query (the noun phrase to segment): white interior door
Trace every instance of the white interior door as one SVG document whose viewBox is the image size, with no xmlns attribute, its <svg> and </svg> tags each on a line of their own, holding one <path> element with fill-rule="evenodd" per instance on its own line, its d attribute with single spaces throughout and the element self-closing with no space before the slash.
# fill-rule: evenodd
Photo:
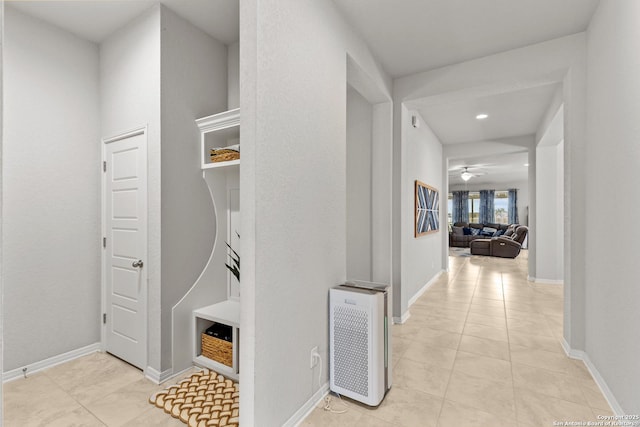
<svg viewBox="0 0 640 427">
<path fill-rule="evenodd" d="M 104 141 L 104 178 L 103 211 L 105 236 L 104 247 L 104 312 L 103 316 L 104 330 L 104 343 L 106 351 L 142 369 L 146 367 L 146 317 L 147 275 L 145 266 L 147 251 L 147 163 L 146 134 L 144 129 Z"/>
</svg>

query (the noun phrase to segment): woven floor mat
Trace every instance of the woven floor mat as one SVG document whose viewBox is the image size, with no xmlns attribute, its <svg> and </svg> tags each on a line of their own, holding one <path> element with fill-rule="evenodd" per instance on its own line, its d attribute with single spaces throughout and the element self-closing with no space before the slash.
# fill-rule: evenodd
<svg viewBox="0 0 640 427">
<path fill-rule="evenodd" d="M 228 426 L 239 427 L 239 388 L 238 384 L 213 371 L 205 370 L 196 373 L 176 384 L 156 393 L 150 397 L 149 402 L 162 409 L 173 417 L 179 419 L 191 427 L 208 427 L 212 426 L 221 427 Z"/>
</svg>

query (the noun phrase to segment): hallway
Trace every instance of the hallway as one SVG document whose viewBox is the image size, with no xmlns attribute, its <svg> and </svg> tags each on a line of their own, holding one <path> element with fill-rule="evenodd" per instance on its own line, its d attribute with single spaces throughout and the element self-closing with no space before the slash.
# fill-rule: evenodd
<svg viewBox="0 0 640 427">
<path fill-rule="evenodd" d="M 527 251 L 523 251 L 516 260 L 474 256 L 450 256 L 450 273 L 442 275 L 411 308 L 411 316 L 404 325 L 393 325 L 393 387 L 379 408 L 370 409 L 349 400 L 347 413 L 335 414 L 318 408 L 303 422 L 302 426 L 412 427 L 416 426 L 461 427 L 537 427 L 552 426 L 554 421 L 598 421 L 597 417 L 613 415 L 607 403 L 582 362 L 567 358 L 560 344 L 562 329 L 562 287 L 557 285 L 539 285 L 526 281 Z M 97 353 L 5 384 L 5 425 L 36 426 L 121 426 L 179 426 L 184 424 L 147 403 L 150 394 L 168 385 L 157 386 L 142 377 L 140 371 L 106 354 Z M 339 412 L 345 407 L 333 397 L 332 408 Z"/>
<path fill-rule="evenodd" d="M 302 426 L 406 426 L 471 427 L 475 426 L 534 427 L 552 426 L 554 421 L 598 421 L 598 416 L 612 415 L 611 409 L 583 363 L 568 358 L 561 347 L 563 298 L 562 286 L 537 284 L 527 281 L 527 251 L 523 251 L 516 260 L 476 256 L 450 256 L 450 272 L 442 275 L 410 308 L 411 316 L 404 325 L 393 325 L 393 387 L 379 408 L 371 409 L 350 401 L 345 414 L 335 414 L 316 408 Z M 332 408 L 340 411 L 344 407 L 333 398 Z"/>
</svg>

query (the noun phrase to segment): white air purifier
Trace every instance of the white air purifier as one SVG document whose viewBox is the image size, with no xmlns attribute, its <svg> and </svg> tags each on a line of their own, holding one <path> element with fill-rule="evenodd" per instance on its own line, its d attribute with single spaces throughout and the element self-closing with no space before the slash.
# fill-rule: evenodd
<svg viewBox="0 0 640 427">
<path fill-rule="evenodd" d="M 370 406 L 378 406 L 391 386 L 391 347 L 388 320 L 390 301 L 387 285 L 360 281 L 350 282 L 330 289 L 330 390 Z"/>
</svg>

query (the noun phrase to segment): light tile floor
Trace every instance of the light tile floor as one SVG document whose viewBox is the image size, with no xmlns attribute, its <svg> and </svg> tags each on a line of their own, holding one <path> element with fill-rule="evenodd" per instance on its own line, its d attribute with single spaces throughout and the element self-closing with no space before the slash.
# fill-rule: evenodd
<svg viewBox="0 0 640 427">
<path fill-rule="evenodd" d="M 334 414 L 317 407 L 301 425 L 306 426 L 363 426 L 514 427 L 551 427 L 554 421 L 597 421 L 597 415 L 614 415 L 583 363 L 568 358 L 561 347 L 563 296 L 562 286 L 537 284 L 527 281 L 527 251 L 523 251 L 516 260 L 474 256 L 450 256 L 450 273 L 441 275 L 410 309 L 411 316 L 404 325 L 393 325 L 393 386 L 380 406 L 372 409 L 347 399 L 349 410 L 343 414 Z M 334 410 L 345 407 L 334 399 Z"/>
<path fill-rule="evenodd" d="M 379 408 L 371 409 L 351 401 L 347 413 L 334 414 L 318 408 L 303 422 L 302 426 L 415 427 L 471 427 L 475 426 L 536 427 L 552 426 L 553 421 L 595 421 L 598 415 L 612 415 L 610 408 L 582 362 L 567 359 L 559 343 L 562 330 L 562 287 L 555 285 L 537 285 L 527 281 L 527 259 L 524 251 L 516 260 L 481 257 L 450 257 L 450 273 L 441 276 L 410 309 L 411 317 L 404 325 L 393 325 L 393 387 Z M 4 427 L 67 426 L 185 427 L 182 423 L 147 403 L 149 395 L 168 385 L 157 386 L 144 379 L 140 371 L 107 354 L 96 353 L 4 385 Z M 343 407 L 338 403 L 334 403 L 335 410 Z"/>
<path fill-rule="evenodd" d="M 141 371 L 116 358 L 104 353 L 95 353 L 29 376 L 4 384 L 4 427 L 54 426 L 63 427 L 125 426 L 130 427 L 156 426 L 169 427 L 184 427 L 185 424 L 164 413 L 164 411 L 148 403 L 149 396 L 173 382 L 169 381 L 161 386 L 156 385 L 143 377 Z M 179 378 L 187 377 L 188 372 Z"/>
</svg>

